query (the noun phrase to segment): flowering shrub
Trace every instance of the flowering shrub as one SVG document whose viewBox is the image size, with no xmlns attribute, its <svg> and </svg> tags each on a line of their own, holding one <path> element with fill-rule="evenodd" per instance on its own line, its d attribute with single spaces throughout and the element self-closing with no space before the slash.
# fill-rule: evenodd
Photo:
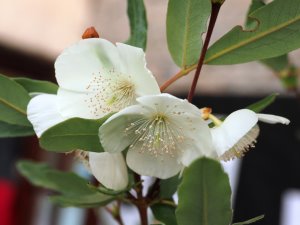
<svg viewBox="0 0 300 225">
<path fill-rule="evenodd" d="M 34 184 L 51 189 L 60 193 L 51 197 L 52 201 L 62 206 L 89 207 L 105 207 L 120 225 L 126 223 L 126 215 L 120 215 L 120 205 L 125 202 L 135 205 L 138 209 L 142 225 L 149 224 L 147 211 L 150 207 L 155 218 L 162 223 L 168 225 L 227 225 L 232 224 L 231 191 L 227 174 L 223 170 L 220 162 L 242 157 L 255 145 L 259 132 L 258 122 L 289 124 L 289 120 L 283 117 L 259 113 L 276 99 L 276 95 L 271 95 L 247 108 L 236 111 L 225 118 L 219 118 L 212 114 L 212 110 L 206 107 L 199 109 L 192 101 L 203 64 L 235 64 L 258 60 L 272 67 L 273 63 L 269 58 L 279 57 L 278 61 L 287 53 L 300 47 L 300 30 L 296 29 L 300 22 L 299 2 L 291 0 L 277 0 L 267 4 L 259 0 L 253 0 L 249 12 L 249 18 L 256 18 L 257 24 L 248 18 L 246 28 L 254 27 L 251 32 L 235 27 L 209 48 L 208 47 L 219 11 L 225 1 L 195 0 L 169 0 L 167 16 L 167 42 L 171 56 L 180 69 L 178 73 L 168 80 L 160 88 L 151 72 L 146 66 L 145 53 L 147 29 L 146 11 L 142 0 L 128 0 L 128 12 L 132 34 L 126 44 L 120 43 L 114 44 L 100 37 L 94 29 L 89 29 L 83 34 L 83 39 L 63 51 L 56 60 L 55 67 L 57 84 L 23 78 L 9 78 L 0 74 L 0 107 L 1 137 L 10 137 L 36 135 L 39 139 L 41 147 L 48 151 L 71 152 L 80 159 L 98 182 L 93 184 L 73 173 L 61 172 L 51 168 L 44 164 L 22 161 L 18 165 L 18 170 Z M 194 79 L 186 99 L 180 99 L 165 92 L 166 88 L 195 69 Z M 144 180 L 141 176 L 152 177 L 153 182 L 147 191 L 144 186 Z M 248 224 L 262 218 L 258 217 L 238 224 Z M 178 204 L 174 201 L 173 196 L 176 191 L 179 198 Z M 205 32 L 206 36 L 203 44 L 201 34 Z M 278 17 L 275 21 L 270 15 Z M 209 19 L 208 29 L 206 25 Z"/>
</svg>

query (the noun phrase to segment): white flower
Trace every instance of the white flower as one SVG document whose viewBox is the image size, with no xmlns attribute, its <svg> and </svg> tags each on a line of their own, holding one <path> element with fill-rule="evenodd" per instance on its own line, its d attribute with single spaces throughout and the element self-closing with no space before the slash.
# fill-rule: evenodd
<svg viewBox="0 0 300 225">
<path fill-rule="evenodd" d="M 115 114 L 111 117 L 100 127 L 99 132 L 100 140 L 105 151 L 113 153 L 120 152 L 128 148 L 126 159 L 128 165 L 132 170 L 141 175 L 152 176 L 164 179 L 174 176 L 185 166 L 189 165 L 193 160 L 203 155 L 210 156 L 214 155 L 212 149 L 210 132 L 208 127 L 201 117 L 200 110 L 186 100 L 182 100 L 168 94 L 162 94 L 160 95 L 145 96 L 137 99 L 137 104 L 126 108 Z"/>
<path fill-rule="evenodd" d="M 289 120 L 283 117 L 273 115 L 265 114 L 258 114 L 248 109 L 242 109 L 232 113 L 222 122 L 217 122 L 218 125 L 211 129 L 212 141 L 216 151 L 220 159 L 226 161 L 230 160 L 234 158 L 243 156 L 247 151 L 255 145 L 257 136 L 259 135 L 259 128 L 257 124 L 258 120 L 265 122 L 274 124 L 275 123 L 289 124 Z"/>
<path fill-rule="evenodd" d="M 146 67 L 145 55 L 142 49 L 119 43 L 115 45 L 106 40 L 97 38 L 85 39 L 66 49 L 56 60 L 55 65 L 56 78 L 59 85 L 58 96 L 58 106 L 61 115 L 65 117 L 79 117 L 92 119 L 102 118 L 106 113 L 117 111 L 135 103 L 135 98 L 145 95 L 160 93 L 159 87 L 151 73 Z"/>
<path fill-rule="evenodd" d="M 27 108 L 28 118 L 33 125 L 35 132 L 39 138 L 43 132 L 56 124 L 73 117 L 78 117 L 92 119 L 102 118 L 105 114 L 119 110 L 129 105 L 134 104 L 137 97 L 149 94 L 160 94 L 159 87 L 151 73 L 146 67 L 145 56 L 142 49 L 119 43 L 116 46 L 109 42 L 103 39 L 93 38 L 95 39 L 85 39 L 66 49 L 57 59 L 55 63 L 56 78 L 59 85 L 59 89 L 57 95 L 42 94 L 35 97 L 31 100 Z M 125 188 L 128 183 L 128 176 L 125 162 L 121 153 L 112 154 L 104 153 L 89 153 L 89 159 L 91 171 L 100 183 L 109 188 L 117 190 Z"/>
</svg>

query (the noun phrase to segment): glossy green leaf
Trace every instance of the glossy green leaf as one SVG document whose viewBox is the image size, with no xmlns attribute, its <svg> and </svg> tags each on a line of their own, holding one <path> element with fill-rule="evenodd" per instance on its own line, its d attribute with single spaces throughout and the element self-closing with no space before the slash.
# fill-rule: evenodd
<svg viewBox="0 0 300 225">
<path fill-rule="evenodd" d="M 130 26 L 130 37 L 128 41 L 127 40 L 127 44 L 145 49 L 146 49 L 147 39 L 147 21 L 145 5 L 143 0 L 127 0 L 127 12 L 129 20 Z"/>
<path fill-rule="evenodd" d="M 176 213 L 177 223 L 180 225 L 226 225 L 230 224 L 232 216 L 231 203 L 231 191 L 228 175 L 224 172 L 220 163 L 214 160 L 206 158 L 201 158 L 196 160 L 188 167 L 184 170 L 183 178 L 178 190 L 178 195 L 179 201 Z"/>
<path fill-rule="evenodd" d="M 160 197 L 163 198 L 167 199 L 172 198 L 172 197 L 175 193 L 177 191 L 178 185 L 179 185 L 181 180 L 178 175 L 175 176 L 168 179 L 166 179 L 160 180 Z"/>
<path fill-rule="evenodd" d="M 163 223 L 165 225 L 177 225 L 177 223 L 175 215 L 175 209 L 177 209 L 173 206 L 162 204 L 156 204 L 152 206 L 151 205 L 151 209 L 155 218 L 159 221 Z"/>
<path fill-rule="evenodd" d="M 273 103 L 276 99 L 276 98 L 278 95 L 279 94 L 275 93 L 273 94 L 272 94 L 266 97 L 261 100 L 246 107 L 247 108 L 257 113 L 261 112 L 262 111 L 267 107 Z"/>
<path fill-rule="evenodd" d="M 41 93 L 56 94 L 58 89 L 58 86 L 55 84 L 51 82 L 39 80 L 37 80 L 21 77 L 16 78 L 12 79 L 19 84 L 29 93 Z"/>
<path fill-rule="evenodd" d="M 172 57 L 175 63 L 181 68 L 185 68 L 196 63 L 199 58 L 203 43 L 202 42 L 202 34 L 206 31 L 207 27 L 207 21 L 210 15 L 211 11 L 211 0 L 169 0 L 168 6 L 167 17 L 167 37 L 168 47 Z"/>
<path fill-rule="evenodd" d="M 251 224 L 263 219 L 264 217 L 264 215 L 259 215 L 261 216 L 258 216 L 249 220 L 242 222 L 240 222 L 232 224 L 233 225 L 246 225 Z"/>
<path fill-rule="evenodd" d="M 56 192 L 60 193 L 60 195 L 56 195 L 52 197 L 53 201 L 63 206 L 91 207 L 97 206 L 105 204 L 114 199 L 110 196 L 104 195 L 96 191 L 88 186 L 88 181 L 73 173 L 69 172 L 62 172 L 51 168 L 47 165 L 42 163 L 37 163 L 29 161 L 20 161 L 17 165 L 19 172 L 29 180 L 33 184 L 37 186 L 49 189 Z"/>
<path fill-rule="evenodd" d="M 205 63 L 218 65 L 227 64 L 235 64 L 275 57 L 285 54 L 293 50 L 300 48 L 300 32 L 299 28 L 300 24 L 300 15 L 299 2 L 294 0 L 279 0 L 271 2 L 267 5 L 256 10 L 251 14 L 249 16 L 257 21 L 257 26 L 251 30 L 244 30 L 239 26 L 235 27 L 213 45 L 209 49 L 206 56 Z"/>
<path fill-rule="evenodd" d="M 30 136 L 35 135 L 35 133 L 32 127 L 26 126 L 17 125 L 11 124 L 4 122 L 0 121 L 0 138 L 13 137 L 17 137 Z"/>
<path fill-rule="evenodd" d="M 40 138 L 40 146 L 49 151 L 62 152 L 66 152 L 74 150 L 79 149 L 87 151 L 102 152 L 103 150 L 102 146 L 100 143 L 98 134 L 100 126 L 108 119 L 110 115 L 109 115 L 97 120 L 78 118 L 72 118 L 56 125 L 45 131 Z"/>
<path fill-rule="evenodd" d="M 11 124 L 31 127 L 31 125 L 27 118 L 26 111 L 27 107 L 30 97 L 25 89 L 20 85 L 11 79 L 7 77 L 0 74 L 0 121 L 2 121 Z"/>
</svg>

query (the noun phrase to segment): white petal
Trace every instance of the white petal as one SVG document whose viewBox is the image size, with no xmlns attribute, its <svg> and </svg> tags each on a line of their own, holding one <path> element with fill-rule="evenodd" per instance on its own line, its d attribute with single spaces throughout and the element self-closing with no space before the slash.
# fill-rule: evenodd
<svg viewBox="0 0 300 225">
<path fill-rule="evenodd" d="M 208 142 L 210 142 L 205 144 L 209 147 L 198 146 L 197 144 L 192 145 L 186 144 L 185 147 L 182 147 L 183 151 L 183 153 L 180 159 L 181 163 L 186 167 L 190 165 L 193 161 L 199 158 L 204 156 L 216 159 L 218 156 L 216 152 L 214 150 L 212 146 L 211 137 L 209 137 L 210 139 L 203 140 Z M 201 140 L 201 138 L 198 139 Z"/>
<path fill-rule="evenodd" d="M 99 73 L 105 73 L 111 69 L 122 70 L 122 64 L 120 60 L 119 54 L 115 45 L 106 40 L 98 38 L 91 39 L 86 39 L 82 40 L 68 48 L 64 50 L 60 56 L 57 59 L 55 63 L 55 68 L 56 78 L 59 86 L 69 90 L 85 92 L 87 87 L 94 77 L 99 75 Z"/>
<path fill-rule="evenodd" d="M 257 115 L 260 122 L 261 121 L 267 123 L 274 124 L 279 123 L 287 125 L 290 123 L 290 120 L 284 117 L 278 116 L 277 115 L 265 114 L 258 113 Z"/>
<path fill-rule="evenodd" d="M 178 162 L 176 157 L 170 157 L 169 155 L 165 155 L 156 157 L 153 155 L 146 153 L 148 152 L 139 153 L 139 149 L 137 145 L 136 148 L 130 149 L 129 150 L 127 154 L 126 160 L 129 167 L 130 168 L 135 172 L 141 175 L 148 176 L 156 177 L 162 179 L 166 179 L 171 177 L 179 173 L 182 167 L 179 162 Z"/>
<path fill-rule="evenodd" d="M 124 71 L 125 74 L 130 75 L 135 85 L 136 95 L 139 96 L 157 94 L 161 93 L 159 87 L 156 81 L 151 72 L 147 69 L 146 64 L 145 55 L 143 49 L 120 43 L 116 43 L 121 59 L 126 71 Z"/>
<path fill-rule="evenodd" d="M 31 99 L 27 107 L 27 115 L 29 120 L 32 124 L 35 131 L 38 137 L 40 137 L 44 131 L 45 131 L 51 127 L 65 120 L 59 113 L 57 105 L 57 97 L 56 95 L 48 94 L 41 94 Z"/>
<path fill-rule="evenodd" d="M 253 111 L 246 109 L 241 109 L 230 114 L 220 126 L 212 128 L 211 131 L 213 143 L 219 156 L 223 155 L 226 151 L 233 147 L 236 143 L 254 127 L 258 121 L 257 115 Z"/>
<path fill-rule="evenodd" d="M 179 151 L 183 151 L 182 158 L 182 162 L 185 166 L 195 159 L 204 155 L 208 157 L 214 157 L 216 156 L 213 145 L 211 139 L 211 135 L 210 130 L 208 126 L 205 121 L 201 117 L 201 111 L 197 107 L 185 100 L 180 99 L 169 94 L 163 94 L 157 95 L 150 95 L 141 97 L 136 100 L 145 107 L 149 107 L 156 112 L 160 112 L 166 114 L 171 123 L 175 125 L 174 129 L 179 128 L 183 131 L 184 139 L 183 143 L 178 145 Z"/>
<path fill-rule="evenodd" d="M 114 154 L 103 152 L 105 153 L 100 153 L 90 152 L 89 155 L 89 162 L 91 170 L 96 179 L 107 188 L 115 190 L 121 190 L 126 188 L 128 184 L 128 176 L 127 169 L 124 158 L 123 157 L 121 153 L 118 153 Z"/>
<path fill-rule="evenodd" d="M 74 117 L 78 117 L 90 119 L 97 119 L 103 117 L 106 113 L 100 108 L 101 104 L 94 105 L 96 104 L 90 102 L 89 98 L 88 93 L 82 92 L 69 91 L 65 89 L 61 88 L 58 89 L 57 98 L 57 102 L 59 109 L 60 114 L 65 117 L 69 118 Z"/>
<path fill-rule="evenodd" d="M 136 121 L 141 118 L 142 114 L 144 110 L 141 106 L 135 105 L 126 108 L 115 114 L 108 119 L 99 129 L 99 135 L 100 141 L 105 151 L 109 152 L 114 153 L 122 151 L 129 146 L 132 142 L 133 138 L 130 134 L 126 134 L 125 131 L 131 123 Z"/>
</svg>

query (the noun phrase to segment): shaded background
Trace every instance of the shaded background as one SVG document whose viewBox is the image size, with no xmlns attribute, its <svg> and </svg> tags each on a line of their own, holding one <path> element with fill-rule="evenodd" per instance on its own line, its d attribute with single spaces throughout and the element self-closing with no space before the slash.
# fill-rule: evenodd
<svg viewBox="0 0 300 225">
<path fill-rule="evenodd" d="M 299 145 L 300 133 L 299 118 L 299 103 L 293 94 L 286 91 L 270 69 L 256 62 L 227 66 L 204 66 L 198 86 L 195 102 L 199 107 L 211 106 L 216 113 L 228 113 L 245 106 L 273 92 L 281 93 L 280 99 L 266 111 L 292 119 L 292 124 L 288 126 L 278 126 L 262 125 L 261 134 L 257 148 L 245 157 L 241 166 L 242 170 L 237 173 L 237 165 L 225 165 L 232 174 L 231 181 L 236 191 L 234 196 L 235 216 L 235 221 L 242 221 L 261 214 L 266 214 L 266 220 L 256 224 L 273 225 L 299 225 L 300 221 L 294 215 L 300 215 L 299 191 L 300 185 L 300 165 Z M 34 78 L 55 81 L 53 64 L 55 59 L 63 49 L 79 40 L 86 27 L 95 26 L 102 37 L 114 42 L 123 42 L 129 37 L 129 27 L 126 12 L 126 0 L 47 0 L 0 0 L 0 73 L 13 76 L 26 76 Z M 5 210 L 0 212 L 0 225 L 13 224 L 8 220 L 13 219 L 14 224 L 31 225 L 64 224 L 96 224 L 95 212 L 91 210 L 84 211 L 75 209 L 63 210 L 50 204 L 45 196 L 50 193 L 31 186 L 16 173 L 14 162 L 19 158 L 28 158 L 40 161 L 46 161 L 60 169 L 78 168 L 71 163 L 72 157 L 61 154 L 51 154 L 38 148 L 38 142 L 35 137 L 15 139 L 0 139 L 0 209 Z M 165 26 L 165 20 L 167 8 L 167 0 L 145 0 L 148 16 L 148 25 L 149 29 L 148 38 L 147 56 L 148 67 L 154 74 L 160 84 L 178 71 L 169 54 L 166 43 Z M 250 0 L 227 0 L 221 10 L 212 39 L 212 43 L 229 30 L 235 25 L 244 23 L 245 17 Z M 177 95 L 185 97 L 192 79 L 192 73 L 172 86 L 167 90 Z M 296 65 L 300 66 L 300 51 L 291 52 L 291 61 Z M 66 222 L 63 218 L 72 218 L 76 221 Z"/>
</svg>

